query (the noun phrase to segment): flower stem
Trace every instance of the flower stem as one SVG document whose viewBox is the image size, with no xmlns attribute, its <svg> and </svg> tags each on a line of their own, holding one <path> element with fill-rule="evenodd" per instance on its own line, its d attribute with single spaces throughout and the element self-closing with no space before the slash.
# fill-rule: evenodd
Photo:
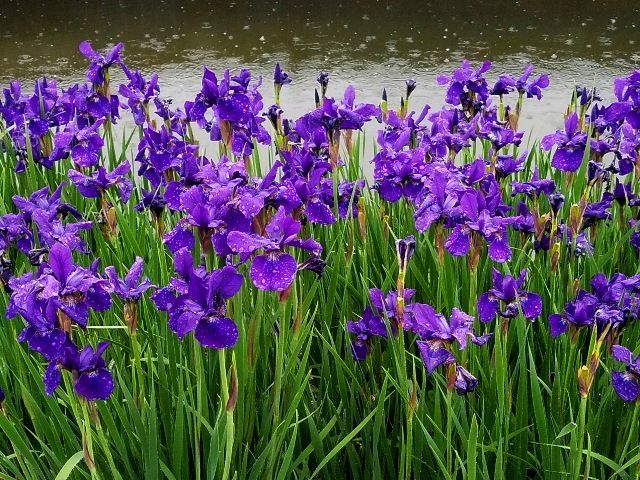
<svg viewBox="0 0 640 480">
<path fill-rule="evenodd" d="M 582 453 L 584 442 L 584 438 L 586 423 L 586 413 L 588 398 L 588 396 L 582 396 L 579 409 L 578 437 L 573 449 L 571 462 L 573 466 L 573 479 L 578 480 L 580 476 L 582 459 Z"/>
<path fill-rule="evenodd" d="M 96 468 L 93 446 L 93 442 L 91 428 L 91 422 L 87 404 L 88 403 L 80 399 L 83 415 L 82 442 L 85 462 L 91 474 L 91 479 L 99 480 L 100 476 Z"/>
<path fill-rule="evenodd" d="M 218 351 L 219 359 L 220 379 L 222 395 L 221 407 L 225 409 L 226 415 L 226 422 L 225 426 L 226 432 L 225 461 L 222 480 L 227 480 L 229 476 L 233 452 L 234 436 L 234 428 L 233 409 L 228 409 L 229 397 L 229 392 L 227 376 L 226 361 L 225 350 L 222 349 Z"/>
<path fill-rule="evenodd" d="M 137 338 L 137 334 L 134 330 L 130 335 L 131 339 L 131 343 L 134 359 L 134 366 L 133 364 L 134 373 L 133 378 L 138 378 L 134 385 L 137 389 L 137 395 L 135 395 L 139 407 L 142 407 L 143 399 L 145 398 L 144 391 L 144 379 L 145 377 L 142 369 L 140 345 Z"/>
<path fill-rule="evenodd" d="M 196 414 L 194 432 L 194 445 L 195 467 L 196 472 L 195 479 L 200 480 L 201 476 L 201 433 L 203 409 L 202 392 L 203 373 L 200 346 L 194 336 L 192 337 L 193 343 L 192 343 L 194 359 L 194 368 L 196 379 Z"/>
<path fill-rule="evenodd" d="M 451 476 L 453 473 L 453 458 L 452 435 L 453 420 L 452 397 L 452 390 L 447 388 L 446 401 L 447 412 L 446 429 L 446 448 L 447 450 L 446 454 L 447 462 L 447 471 Z"/>
</svg>

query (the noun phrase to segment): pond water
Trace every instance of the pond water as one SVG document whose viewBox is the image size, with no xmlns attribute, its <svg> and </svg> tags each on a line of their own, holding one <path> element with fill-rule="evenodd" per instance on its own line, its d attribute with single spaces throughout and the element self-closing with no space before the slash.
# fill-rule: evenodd
<svg viewBox="0 0 640 480">
<path fill-rule="evenodd" d="M 382 87 L 387 87 L 391 104 L 397 106 L 406 78 L 415 78 L 419 85 L 412 99 L 415 110 L 427 102 L 438 108 L 442 103 L 443 91 L 434 80 L 439 73 L 452 70 L 465 57 L 473 61 L 494 60 L 491 79 L 503 71 L 517 74 L 528 61 L 536 65 L 536 72 L 549 72 L 552 82 L 542 102 L 527 102 L 521 126 L 539 136 L 559 126 L 574 84 L 595 85 L 606 100 L 611 98 L 612 79 L 640 66 L 640 0 L 588 1 L 540 0 L 536 2 L 520 1 L 355 1 L 221 2 L 154 0 L 87 2 L 64 0 L 56 2 L 3 0 L 0 9 L 0 83 L 4 85 L 14 78 L 29 82 L 43 74 L 60 79 L 62 85 L 82 80 L 86 62 L 77 49 L 79 41 L 89 39 L 98 50 L 120 41 L 125 43 L 124 58 L 131 66 L 160 74 L 162 93 L 180 104 L 198 91 L 203 64 L 215 69 L 248 67 L 265 77 L 265 105 L 272 101 L 271 76 L 276 60 L 295 78 L 282 95 L 287 116 L 295 117 L 313 107 L 313 90 L 319 69 L 331 72 L 330 94 L 338 97 L 349 82 L 355 84 L 359 99 L 378 104 Z"/>
</svg>

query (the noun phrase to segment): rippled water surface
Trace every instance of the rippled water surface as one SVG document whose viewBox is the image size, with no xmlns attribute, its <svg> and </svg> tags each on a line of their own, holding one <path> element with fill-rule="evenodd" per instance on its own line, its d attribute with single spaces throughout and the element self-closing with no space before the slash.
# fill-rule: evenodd
<svg viewBox="0 0 640 480">
<path fill-rule="evenodd" d="M 76 49 L 80 40 L 89 39 L 100 50 L 120 40 L 126 44 L 125 61 L 147 73 L 160 73 L 162 93 L 180 104 L 198 91 L 203 64 L 215 69 L 247 67 L 266 77 L 265 104 L 273 99 L 270 84 L 273 65 L 278 60 L 294 78 L 294 84 L 286 88 L 283 99 L 287 115 L 296 116 L 312 107 L 315 78 L 320 69 L 332 73 L 329 93 L 338 96 L 349 82 L 357 87 L 360 99 L 377 103 L 383 86 L 389 91 L 390 99 L 395 105 L 404 87 L 403 80 L 413 76 L 419 83 L 413 106 L 426 101 L 435 107 L 441 106 L 442 91 L 435 81 L 436 74 L 452 69 L 465 57 L 477 62 L 486 59 L 494 60 L 493 78 L 503 71 L 518 73 L 526 62 L 533 62 L 537 70 L 551 73 L 552 82 L 542 102 L 528 102 L 521 125 L 538 135 L 560 125 L 573 84 L 596 85 L 606 99 L 611 98 L 612 79 L 640 66 L 640 0 L 598 1 L 550 1 L 524 2 L 500 1 L 343 1 L 238 2 L 170 1 L 19 1 L 1 0 L 0 5 L 0 83 L 5 84 L 15 78 L 28 82 L 44 74 L 61 79 L 62 85 L 82 80 L 86 62 Z"/>
</svg>

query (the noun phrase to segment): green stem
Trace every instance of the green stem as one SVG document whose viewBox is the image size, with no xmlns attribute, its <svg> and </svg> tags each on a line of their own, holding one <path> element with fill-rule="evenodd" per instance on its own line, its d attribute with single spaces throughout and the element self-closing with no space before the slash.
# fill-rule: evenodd
<svg viewBox="0 0 640 480">
<path fill-rule="evenodd" d="M 281 322 L 276 340 L 276 349 L 274 387 L 274 422 L 273 427 L 276 429 L 280 421 L 281 394 L 284 357 L 284 351 L 285 337 L 288 327 L 285 316 L 286 316 L 286 302 L 280 305 L 280 313 L 279 317 Z"/>
<path fill-rule="evenodd" d="M 582 452 L 584 444 L 584 438 L 586 423 L 586 411 L 588 399 L 588 396 L 582 396 L 579 409 L 579 416 L 578 435 L 574 450 L 572 453 L 573 477 L 574 480 L 578 480 L 580 476 L 582 459 Z"/>
<path fill-rule="evenodd" d="M 133 364 L 134 374 L 131 376 L 137 381 L 134 381 L 134 387 L 138 391 L 134 393 L 138 403 L 138 406 L 141 407 L 144 399 L 144 373 L 142 369 L 140 345 L 137 338 L 137 334 L 135 331 L 131 333 L 131 343 L 134 359 L 134 366 Z"/>
<path fill-rule="evenodd" d="M 273 425 L 272 434 L 275 436 L 278 431 L 281 418 L 282 379 L 284 367 L 284 358 L 286 339 L 289 327 L 286 317 L 287 309 L 286 307 L 288 302 L 282 302 L 279 307 L 280 313 L 279 317 L 281 322 L 276 339 L 276 359 L 274 382 L 273 413 Z M 272 448 L 269 456 L 269 460 L 266 478 L 272 478 L 272 472 L 275 464 L 278 448 Z"/>
<path fill-rule="evenodd" d="M 80 400 L 83 416 L 83 447 L 85 462 L 91 474 L 91 479 L 99 480 L 100 476 L 97 471 L 95 463 L 95 457 L 94 455 L 90 416 L 88 410 L 87 404 L 84 400 Z"/>
<path fill-rule="evenodd" d="M 202 412 L 203 407 L 202 394 L 203 371 L 202 366 L 202 362 L 200 346 L 194 336 L 192 339 L 192 343 L 194 359 L 194 367 L 196 379 L 196 413 L 194 433 L 194 451 L 195 461 L 196 479 L 200 480 L 201 476 L 201 444 Z"/>
<path fill-rule="evenodd" d="M 447 389 L 446 400 L 447 413 L 446 426 L 446 446 L 447 468 L 447 472 L 452 475 L 453 473 L 453 457 L 452 434 L 453 421 L 452 398 L 452 390 Z"/>
<path fill-rule="evenodd" d="M 220 382 L 221 382 L 222 398 L 221 407 L 226 411 L 226 436 L 225 457 L 225 461 L 222 480 L 228 480 L 233 452 L 234 436 L 234 428 L 233 409 L 228 409 L 229 396 L 229 392 L 227 376 L 226 361 L 225 351 L 221 349 L 218 352 L 219 356 Z"/>
</svg>

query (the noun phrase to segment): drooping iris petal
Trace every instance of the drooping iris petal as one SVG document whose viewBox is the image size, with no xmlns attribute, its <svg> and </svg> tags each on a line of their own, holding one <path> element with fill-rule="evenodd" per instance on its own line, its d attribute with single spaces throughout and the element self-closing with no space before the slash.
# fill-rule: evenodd
<svg viewBox="0 0 640 480">
<path fill-rule="evenodd" d="M 50 397 L 60 385 L 62 381 L 62 375 L 60 370 L 56 362 L 50 362 L 43 376 L 43 382 L 45 386 L 45 393 Z"/>
<path fill-rule="evenodd" d="M 201 345 L 207 348 L 220 349 L 231 348 L 236 344 L 238 337 L 238 329 L 234 321 L 227 317 L 209 317 L 201 320 L 198 324 L 195 331 L 195 337 Z"/>
<path fill-rule="evenodd" d="M 110 293 L 104 288 L 92 288 L 87 292 L 87 303 L 89 307 L 96 311 L 105 311 L 109 309 L 112 305 L 112 301 Z"/>
<path fill-rule="evenodd" d="M 464 256 L 469 252 L 470 248 L 470 236 L 468 232 L 464 230 L 462 226 L 457 225 L 453 230 L 445 243 L 445 246 L 450 253 L 455 256 Z"/>
<path fill-rule="evenodd" d="M 526 318 L 531 319 L 537 318 L 541 314 L 542 310 L 542 300 L 540 296 L 534 293 L 528 292 L 520 298 L 521 305 L 523 313 Z"/>
<path fill-rule="evenodd" d="M 112 374 L 105 368 L 97 368 L 97 369 L 81 373 L 74 385 L 74 388 L 77 394 L 85 398 L 89 401 L 106 400 L 113 393 L 115 386 Z"/>
<path fill-rule="evenodd" d="M 630 365 L 633 361 L 633 355 L 631 351 L 627 348 L 621 345 L 613 345 L 611 348 L 611 352 L 613 357 L 616 361 L 623 362 Z"/>
<path fill-rule="evenodd" d="M 195 239 L 192 231 L 181 226 L 177 226 L 174 230 L 164 235 L 163 240 L 171 252 L 174 253 L 182 248 L 186 248 L 190 250 L 193 250 L 195 243 Z"/>
<path fill-rule="evenodd" d="M 568 172 L 574 172 L 578 170 L 582 162 L 584 154 L 584 150 L 580 149 L 575 150 L 566 148 L 558 148 L 555 153 L 552 160 L 552 166 L 560 170 Z"/>
<path fill-rule="evenodd" d="M 612 373 L 612 384 L 616 392 L 624 402 L 632 402 L 640 398 L 640 378 L 637 376 L 627 371 L 614 371 Z"/>
<path fill-rule="evenodd" d="M 502 237 L 496 237 L 489 240 L 488 249 L 488 253 L 490 258 L 498 263 L 502 263 L 506 262 L 510 259 L 512 255 L 512 251 L 509 244 L 508 239 L 506 236 Z"/>
<path fill-rule="evenodd" d="M 227 242 L 229 246 L 234 252 L 241 253 L 252 253 L 258 249 L 267 247 L 272 248 L 277 248 L 277 245 L 269 239 L 261 236 L 238 231 L 231 231 L 227 237 Z"/>
<path fill-rule="evenodd" d="M 499 306 L 499 302 L 495 299 L 490 297 L 489 293 L 483 293 L 478 300 L 478 314 L 481 321 L 486 323 L 491 321 L 495 319 Z"/>
<path fill-rule="evenodd" d="M 250 272 L 251 279 L 256 287 L 262 290 L 278 291 L 282 291 L 288 288 L 294 280 L 297 269 L 297 263 L 294 257 L 285 253 L 270 253 L 262 255 L 256 257 L 253 261 Z"/>
<path fill-rule="evenodd" d="M 452 354 L 444 348 L 440 347 L 433 347 L 429 342 L 421 341 L 416 342 L 420 351 L 424 363 L 428 373 L 431 374 L 441 365 L 450 363 L 455 360 Z"/>
<path fill-rule="evenodd" d="M 222 297 L 226 299 L 233 297 L 241 288 L 244 278 L 234 267 L 226 266 L 225 267 L 212 273 L 209 289 L 211 291 L 217 289 Z"/>
<path fill-rule="evenodd" d="M 182 313 L 170 316 L 169 321 L 169 326 L 174 333 L 181 339 L 196 328 L 199 320 L 200 320 L 200 316 L 190 311 L 184 311 Z"/>
<path fill-rule="evenodd" d="M 89 315 L 89 307 L 86 302 L 65 304 L 64 300 L 60 308 L 66 315 L 83 328 L 87 326 Z"/>
<path fill-rule="evenodd" d="M 360 362 L 366 360 L 368 354 L 370 349 L 366 342 L 358 340 L 354 340 L 351 344 L 352 356 L 354 360 Z"/>
<path fill-rule="evenodd" d="M 158 289 L 151 297 L 152 302 L 153 301 L 158 309 L 162 311 L 167 311 L 170 307 L 172 303 L 176 301 L 176 295 L 170 286 Z"/>
<path fill-rule="evenodd" d="M 221 120 L 227 120 L 236 123 L 246 123 L 252 116 L 251 102 L 248 96 L 241 94 L 235 94 L 228 97 L 224 97 L 220 99 L 217 105 L 217 109 L 218 115 Z"/>
<path fill-rule="evenodd" d="M 568 330 L 569 324 L 561 315 L 553 314 L 549 316 L 550 334 L 551 332 L 552 337 L 556 337 L 562 334 Z"/>
<path fill-rule="evenodd" d="M 311 222 L 326 225 L 333 224 L 336 220 L 335 216 L 327 204 L 318 199 L 312 198 L 307 202 L 306 209 L 306 213 L 307 217 Z"/>
<path fill-rule="evenodd" d="M 97 151 L 89 145 L 78 144 L 72 148 L 71 153 L 71 158 L 78 166 L 83 167 L 89 167 L 94 166 L 98 163 L 99 159 L 99 151 Z"/>
<path fill-rule="evenodd" d="M 46 359 L 51 361 L 56 360 L 66 339 L 66 335 L 64 331 L 55 328 L 51 330 L 40 332 L 41 331 L 36 331 L 27 336 L 28 345 L 30 349 L 41 354 Z M 27 329 L 33 329 L 33 327 L 27 327 Z"/>
</svg>

